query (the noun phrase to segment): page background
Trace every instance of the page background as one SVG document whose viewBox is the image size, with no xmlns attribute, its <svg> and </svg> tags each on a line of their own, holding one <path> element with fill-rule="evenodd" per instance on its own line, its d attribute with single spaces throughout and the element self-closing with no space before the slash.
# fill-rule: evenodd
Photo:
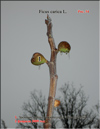
<svg viewBox="0 0 100 129">
<path fill-rule="evenodd" d="M 46 37 L 47 28 L 45 24 L 45 20 L 48 14 L 44 13 L 39 13 L 39 9 L 48 11 L 55 10 L 65 10 L 68 14 L 49 14 L 52 20 L 53 26 L 53 36 L 57 47 L 60 41 L 68 41 L 71 45 L 70 60 L 64 53 L 62 56 L 58 53 L 57 60 L 57 68 L 58 80 L 57 85 L 56 98 L 61 95 L 59 89 L 63 85 L 68 82 L 71 84 L 73 82 L 76 89 L 80 88 L 80 84 L 84 85 L 83 89 L 86 95 L 89 96 L 88 107 L 89 108 L 98 103 L 99 97 L 99 32 L 99 6 L 98 1 L 89 1 L 91 2 L 86 1 L 82 2 L 76 1 L 75 2 L 71 1 L 56 2 L 52 1 L 48 2 L 24 1 L 1 1 L 1 118 L 5 120 L 7 127 L 16 127 L 15 120 L 15 116 L 18 116 L 22 114 L 22 108 L 23 102 L 27 102 L 27 100 L 30 100 L 30 92 L 34 90 L 41 90 L 44 95 L 48 98 L 49 88 L 49 72 L 48 68 L 45 63 L 41 67 L 39 71 L 37 66 L 33 66 L 30 61 L 33 53 L 38 52 L 42 53 L 48 61 L 50 57 L 50 48 L 48 42 L 47 35 Z M 87 14 L 79 14 L 76 12 L 80 9 L 81 10 L 87 10 L 91 11 Z"/>
</svg>

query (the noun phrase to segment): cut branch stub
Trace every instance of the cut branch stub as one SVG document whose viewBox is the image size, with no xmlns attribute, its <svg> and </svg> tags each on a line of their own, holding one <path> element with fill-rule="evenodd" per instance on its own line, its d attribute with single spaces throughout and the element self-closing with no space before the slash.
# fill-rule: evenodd
<svg viewBox="0 0 100 129">
<path fill-rule="evenodd" d="M 55 48 L 55 43 L 53 37 L 52 31 L 52 27 L 51 18 L 50 19 L 49 15 L 47 15 L 47 20 L 46 18 L 45 23 L 47 26 L 47 31 L 48 41 L 50 45 L 51 49 L 52 50 L 50 51 L 55 51 L 56 47 Z M 51 53 L 51 55 L 54 55 L 52 52 Z M 51 61 L 51 60 L 50 59 L 50 61 Z"/>
<path fill-rule="evenodd" d="M 51 20 L 49 16 L 50 15 L 47 15 L 47 19 L 45 20 L 45 24 L 47 24 L 47 35 L 49 38 L 52 37 L 52 25 Z"/>
<path fill-rule="evenodd" d="M 34 65 L 40 65 L 48 62 L 44 57 L 42 54 L 38 53 L 34 53 L 31 59 L 31 63 Z"/>
<path fill-rule="evenodd" d="M 71 47 L 69 43 L 65 41 L 63 41 L 59 43 L 58 47 L 58 51 L 66 53 L 66 54 L 70 52 L 71 48 Z"/>
</svg>

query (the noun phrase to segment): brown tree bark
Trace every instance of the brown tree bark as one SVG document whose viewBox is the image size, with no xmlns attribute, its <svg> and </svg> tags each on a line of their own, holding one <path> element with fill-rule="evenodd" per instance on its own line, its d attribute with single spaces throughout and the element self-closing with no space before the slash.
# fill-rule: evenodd
<svg viewBox="0 0 100 129">
<path fill-rule="evenodd" d="M 55 98 L 56 90 L 57 81 L 58 77 L 56 73 L 56 57 L 58 52 L 55 46 L 55 44 L 52 33 L 52 25 L 51 20 L 48 14 L 47 16 L 47 20 L 46 18 L 45 23 L 47 26 L 47 31 L 48 41 L 50 45 L 51 51 L 51 56 L 50 61 L 47 62 L 48 68 L 49 66 L 50 78 L 50 87 L 49 92 L 48 103 L 47 112 L 47 116 L 44 124 L 44 128 L 50 129 L 51 125 L 51 122 L 53 114 L 54 102 Z"/>
</svg>

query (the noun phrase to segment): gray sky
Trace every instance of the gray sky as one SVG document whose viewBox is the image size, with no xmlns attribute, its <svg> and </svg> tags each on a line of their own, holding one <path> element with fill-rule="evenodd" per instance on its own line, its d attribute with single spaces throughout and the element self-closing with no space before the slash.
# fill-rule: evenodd
<svg viewBox="0 0 100 129">
<path fill-rule="evenodd" d="M 1 118 L 5 120 L 7 127 L 16 127 L 15 120 L 15 116 L 20 116 L 23 112 L 21 108 L 23 104 L 23 102 L 27 102 L 27 100 L 30 100 L 30 92 L 34 90 L 34 89 L 38 90 L 42 90 L 43 95 L 45 95 L 48 99 L 49 87 L 49 70 L 47 65 L 45 64 L 41 66 L 39 71 L 38 67 L 31 64 L 30 60 L 34 52 L 39 52 L 44 55 L 45 58 L 49 60 L 50 58 L 50 49 L 47 36 L 46 37 L 47 27 L 45 21 L 47 14 L 45 13 L 39 13 L 39 10 L 47 11 L 56 10 L 60 11 L 64 10 L 68 13 L 49 13 L 50 18 L 51 17 L 53 25 L 53 36 L 57 47 L 60 41 L 67 41 L 71 44 L 70 59 L 69 60 L 68 55 L 64 54 L 61 57 L 60 52 L 57 57 L 57 72 L 58 76 L 56 96 L 60 96 L 59 88 L 63 85 L 68 82 L 72 85 L 72 82 L 77 90 L 80 86 L 81 83 L 84 86 L 83 89 L 86 95 L 89 96 L 88 107 L 90 108 L 98 102 L 99 98 L 99 6 L 98 1 L 83 1 L 85 2 L 75 1 L 76 2 L 70 1 L 44 2 L 37 1 L 39 2 L 33 1 L 1 1 Z M 78 13 L 78 10 L 89 10 L 89 13 Z"/>
</svg>

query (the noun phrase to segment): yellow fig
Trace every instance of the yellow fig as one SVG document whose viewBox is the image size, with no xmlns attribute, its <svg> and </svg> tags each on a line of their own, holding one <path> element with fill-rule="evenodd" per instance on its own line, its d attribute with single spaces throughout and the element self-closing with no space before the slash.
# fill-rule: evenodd
<svg viewBox="0 0 100 129">
<path fill-rule="evenodd" d="M 58 47 L 58 51 L 66 53 L 66 54 L 70 52 L 71 48 L 71 47 L 69 43 L 65 41 L 63 41 L 59 43 Z"/>
<path fill-rule="evenodd" d="M 40 65 L 46 63 L 47 63 L 47 61 L 42 54 L 38 53 L 34 53 L 31 59 L 31 63 L 34 65 Z"/>
</svg>

